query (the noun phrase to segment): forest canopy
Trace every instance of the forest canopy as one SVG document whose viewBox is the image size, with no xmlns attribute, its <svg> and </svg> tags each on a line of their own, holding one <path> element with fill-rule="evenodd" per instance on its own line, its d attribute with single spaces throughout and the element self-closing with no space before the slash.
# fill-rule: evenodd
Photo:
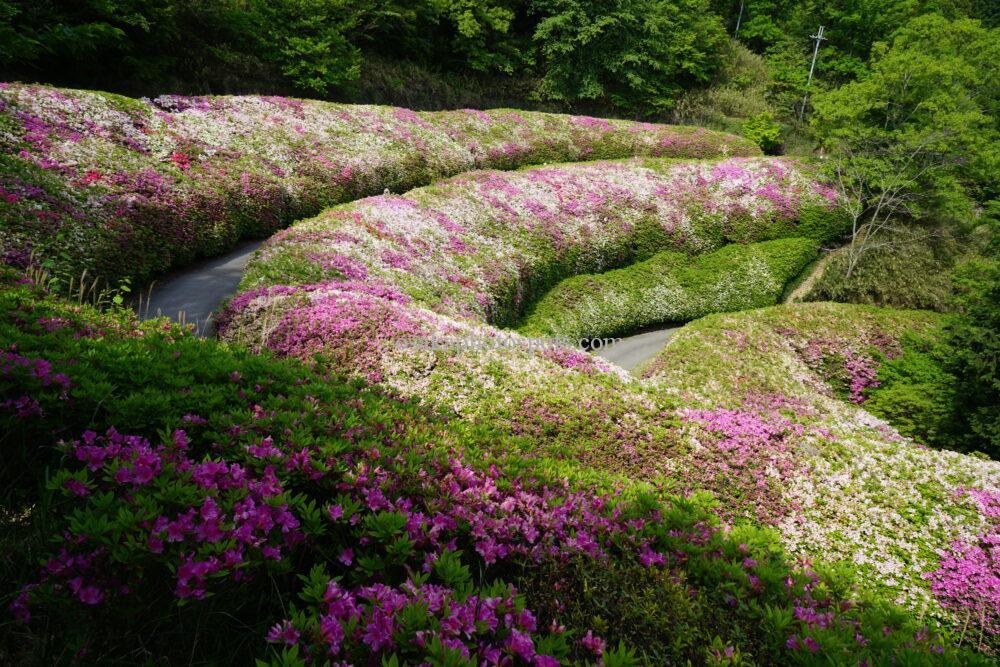
<svg viewBox="0 0 1000 667">
<path fill-rule="evenodd" d="M 346 0 L 0 0 L 0 65 L 7 77 L 133 94 L 270 92 L 339 99 L 372 95 L 369 87 L 392 87 L 394 80 L 409 79 L 406 67 L 416 67 L 438 77 L 471 76 L 489 88 L 512 88 L 528 103 L 559 108 L 599 109 L 610 115 L 651 116 L 671 110 L 684 90 L 706 84 L 719 74 L 730 37 L 735 33 L 752 50 L 767 57 L 773 73 L 772 91 L 786 93 L 789 102 L 800 97 L 809 65 L 813 32 L 824 23 L 827 39 L 815 69 L 818 85 L 840 84 L 863 75 L 875 44 L 885 41 L 911 18 L 933 11 L 946 19 L 973 18 L 995 26 L 999 11 L 985 0 L 841 0 L 837 2 L 770 0 Z M 436 106 L 433 96 L 422 105 Z"/>
</svg>

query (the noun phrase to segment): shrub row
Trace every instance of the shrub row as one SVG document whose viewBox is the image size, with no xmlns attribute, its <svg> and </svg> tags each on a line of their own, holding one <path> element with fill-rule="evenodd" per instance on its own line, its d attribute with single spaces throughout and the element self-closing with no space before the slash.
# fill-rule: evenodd
<svg viewBox="0 0 1000 667">
<path fill-rule="evenodd" d="M 58 272 L 78 275 L 85 268 L 92 277 L 145 279 L 198 257 L 219 254 L 241 238 L 267 236 L 296 219 L 315 214 L 327 206 L 387 190 L 403 190 L 470 169 L 488 167 L 504 169 L 545 162 L 637 156 L 709 157 L 758 154 L 756 147 L 740 138 L 703 129 L 510 110 L 423 112 L 391 107 L 346 105 L 273 97 L 164 97 L 138 100 L 104 93 L 15 84 L 0 84 L 0 247 L 0 259 L 24 264 L 34 252 Z"/>
<path fill-rule="evenodd" d="M 787 238 L 748 245 L 730 244 L 715 252 L 693 256 L 674 251 L 662 252 L 643 262 L 601 274 L 577 276 L 564 280 L 542 297 L 520 325 L 519 331 L 525 335 L 579 338 L 616 336 L 654 325 L 688 321 L 711 313 L 744 310 L 773 305 L 780 299 L 785 285 L 802 271 L 817 255 L 818 243 L 810 239 Z"/>
<path fill-rule="evenodd" d="M 728 242 L 747 243 L 791 236 L 810 236 L 822 241 L 843 229 L 844 218 L 832 204 L 833 192 L 811 178 L 809 169 L 798 162 L 776 158 L 736 158 L 720 161 L 641 160 L 537 167 L 515 172 L 482 171 L 457 177 L 398 196 L 376 196 L 334 208 L 274 236 L 249 265 L 241 286 L 245 290 L 277 285 L 309 284 L 333 280 L 390 286 L 437 313 L 503 326 L 515 325 L 527 307 L 561 279 L 583 273 L 598 272 L 644 260 L 661 251 L 674 250 L 696 253 L 715 249 Z"/>
</svg>

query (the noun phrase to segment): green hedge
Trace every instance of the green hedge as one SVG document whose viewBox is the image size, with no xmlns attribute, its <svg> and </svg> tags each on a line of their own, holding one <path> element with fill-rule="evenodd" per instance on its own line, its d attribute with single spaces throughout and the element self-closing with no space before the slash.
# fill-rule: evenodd
<svg viewBox="0 0 1000 667">
<path fill-rule="evenodd" d="M 661 323 L 687 321 L 715 312 L 732 311 L 773 305 L 778 302 L 786 283 L 796 276 L 818 255 L 818 241 L 806 238 L 788 238 L 747 245 L 730 244 L 715 252 L 693 257 L 677 251 L 660 252 L 647 260 L 624 268 L 596 275 L 580 275 L 565 280 L 547 293 L 535 306 L 521 324 L 520 332 L 533 336 L 561 336 L 573 338 L 614 336 Z"/>
<path fill-rule="evenodd" d="M 952 281 L 956 255 L 962 244 L 944 232 L 922 230 L 904 231 L 896 232 L 898 245 L 873 249 L 861 257 L 849 278 L 847 274 L 848 258 L 844 252 L 834 254 L 807 297 L 810 301 L 830 301 L 877 305 L 898 308 L 926 309 L 946 312 L 954 309 L 954 293 Z"/>
</svg>

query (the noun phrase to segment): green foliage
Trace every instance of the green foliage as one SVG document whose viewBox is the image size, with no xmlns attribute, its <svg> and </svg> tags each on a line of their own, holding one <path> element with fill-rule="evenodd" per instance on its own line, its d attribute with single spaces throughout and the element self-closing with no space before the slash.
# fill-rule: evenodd
<svg viewBox="0 0 1000 667">
<path fill-rule="evenodd" d="M 843 0 L 833 3 L 814 0 L 799 2 L 792 0 L 756 0 L 744 3 L 738 38 L 757 52 L 768 53 L 770 59 L 801 71 L 803 80 L 808 69 L 814 43 L 810 40 L 820 24 L 825 27 L 825 37 L 816 68 L 817 77 L 830 83 L 841 84 L 864 74 L 873 44 L 889 38 L 906 21 L 922 14 L 937 12 L 951 19 L 976 15 L 963 0 Z M 735 31 L 741 0 L 714 0 L 712 6 L 724 18 L 730 31 Z"/>
<path fill-rule="evenodd" d="M 956 399 L 959 411 L 969 427 L 966 448 L 985 452 L 995 459 L 1000 459 L 1000 335 L 1000 262 L 995 254 L 991 257 L 969 262 L 961 267 L 956 277 L 961 315 L 950 331 L 949 343 L 953 352 L 949 359 L 948 370 L 957 376 Z"/>
<path fill-rule="evenodd" d="M 987 30 L 974 20 L 949 21 L 935 14 L 914 19 L 897 33 L 890 44 L 880 44 L 874 49 L 870 73 L 856 82 L 816 95 L 812 125 L 828 147 L 843 152 L 854 164 L 864 159 L 871 163 L 866 170 L 874 182 L 872 197 L 878 197 L 886 184 L 907 178 L 905 211 L 913 216 L 932 211 L 967 210 L 954 200 L 963 196 L 963 184 L 976 192 L 993 190 L 995 179 L 985 174 L 995 172 L 998 156 L 997 113 L 1000 97 L 997 88 L 987 83 L 1000 77 L 1000 38 L 995 30 Z"/>
<path fill-rule="evenodd" d="M 298 91 L 316 96 L 345 95 L 365 65 L 362 54 L 393 61 L 406 60 L 436 71 L 487 74 L 507 85 L 513 80 L 537 77 L 539 98 L 563 105 L 596 106 L 644 116 L 669 108 L 680 89 L 709 78 L 726 34 L 703 0 L 618 0 L 614 6 L 588 1 L 527 2 L 522 0 L 421 0 L 417 2 L 357 0 L 158 0 L 152 4 L 133 0 L 69 2 L 65 0 L 4 0 L 0 6 L 0 62 L 27 79 L 43 72 L 48 82 L 136 93 L 263 89 L 275 92 Z"/>
<path fill-rule="evenodd" d="M 848 259 L 843 251 L 832 255 L 807 296 L 807 300 L 870 304 L 900 308 L 910 308 L 946 311 L 954 310 L 954 291 L 951 278 L 957 241 L 947 238 L 945 229 L 937 239 L 932 230 L 917 230 L 913 231 L 903 230 L 896 232 L 897 244 L 874 249 L 862 257 L 849 277 L 847 273 Z"/>
<path fill-rule="evenodd" d="M 343 98 L 348 102 L 386 104 L 421 110 L 457 109 L 530 108 L 538 107 L 548 110 L 549 106 L 529 100 L 534 83 L 524 72 L 513 76 L 499 85 L 494 76 L 474 71 L 450 71 L 410 61 L 395 60 L 382 56 L 366 55 L 358 79 L 345 87 Z"/>
<path fill-rule="evenodd" d="M 233 0 L 210 0 L 206 2 L 159 0 L 150 3 L 140 0 L 85 0 L 78 2 L 63 0 L 7 0 L 4 4 L 10 27 L 18 36 L 13 44 L 5 38 L 0 44 L 8 68 L 36 79 L 40 71 L 51 82 L 67 82 L 90 87 L 122 89 L 153 84 L 162 88 L 179 81 L 187 88 L 196 90 L 215 85 L 227 85 L 233 77 L 261 80 L 259 72 L 263 65 L 256 32 L 263 22 L 257 5 Z"/>
<path fill-rule="evenodd" d="M 673 111 L 673 118 L 677 122 L 708 126 L 736 133 L 741 132 L 743 120 L 775 112 L 769 96 L 769 88 L 772 82 L 768 66 L 763 57 L 749 50 L 738 41 L 732 39 L 721 55 L 719 69 L 708 87 L 691 89 L 679 97 Z"/>
<path fill-rule="evenodd" d="M 850 222 L 843 209 L 818 206 L 806 206 L 799 211 L 796 226 L 796 234 L 803 237 L 814 239 L 823 244 L 834 243 L 841 241 L 850 229 Z"/>
<path fill-rule="evenodd" d="M 530 62 L 530 52 L 524 49 L 518 37 L 512 34 L 513 23 L 517 17 L 516 9 L 521 9 L 523 4 L 515 0 L 437 0 L 426 3 L 441 14 L 440 20 L 451 24 L 453 28 L 452 44 L 456 53 L 463 56 L 471 69 L 482 72 L 501 72 L 511 75 Z"/>
<path fill-rule="evenodd" d="M 0 0 L 0 63 L 19 78 L 132 93 L 235 91 L 298 92 L 316 96 L 353 97 L 357 78 L 377 78 L 386 61 L 445 77 L 484 76 L 493 88 L 516 86 L 519 107 L 535 102 L 628 115 L 652 116 L 673 109 L 682 93 L 708 83 L 726 56 L 726 34 L 735 32 L 739 0 L 487 0 L 158 0 L 149 3 L 138 0 Z M 875 44 L 891 39 L 897 28 L 912 18 L 934 11 L 950 19 L 982 18 L 985 25 L 996 25 L 996 11 L 978 0 L 849 0 L 832 4 L 818 1 L 763 0 L 745 3 L 737 39 L 755 52 L 767 56 L 768 84 L 742 97 L 734 93 L 746 86 L 717 86 L 694 93 L 696 106 L 679 105 L 678 112 L 722 113 L 715 120 L 752 117 L 768 109 L 783 121 L 790 120 L 802 98 L 812 47 L 810 35 L 823 23 L 827 37 L 817 64 L 815 88 L 827 88 L 864 77 Z M 376 97 L 374 88 L 362 85 L 363 97 L 379 103 L 399 103 L 399 97 Z M 446 96 L 420 106 L 447 107 Z"/>
<path fill-rule="evenodd" d="M 782 143 L 781 138 L 781 126 L 775 122 L 773 115 L 769 112 L 762 112 L 750 118 L 743 124 L 742 131 L 743 136 L 757 144 L 765 154 L 775 155 L 781 152 Z"/>
<path fill-rule="evenodd" d="M 649 115 L 671 108 L 684 83 L 707 82 L 717 65 L 717 59 L 725 44 L 725 35 L 718 18 L 710 13 L 705 0 L 615 0 L 608 2 L 593 0 L 553 0 L 535 5 L 542 17 L 533 35 L 542 74 L 538 92 L 541 98 L 566 104 L 589 102 L 620 108 L 630 113 Z"/>
<path fill-rule="evenodd" d="M 904 335 L 901 341 L 904 353 L 894 358 L 884 360 L 878 371 L 878 386 L 866 392 L 865 409 L 887 420 L 902 434 L 924 444 L 944 449 L 962 449 L 962 443 L 957 440 L 961 427 L 960 420 L 956 411 L 956 377 L 946 369 L 954 352 L 938 332 L 936 336 Z"/>
<path fill-rule="evenodd" d="M 715 626 L 709 606 L 701 596 L 692 596 L 682 580 L 674 580 L 664 574 L 637 564 L 603 563 L 581 560 L 565 563 L 547 561 L 527 570 L 515 581 L 518 589 L 526 592 L 527 605 L 538 613 L 542 623 L 558 622 L 571 627 L 589 627 L 607 640 L 610 646 L 621 644 L 636 648 L 643 660 L 637 664 L 683 664 L 687 660 L 695 662 L 703 656 L 703 647 L 712 640 L 712 631 L 729 633 L 730 629 Z"/>
<path fill-rule="evenodd" d="M 358 78 L 361 58 L 359 50 L 349 41 L 346 33 L 353 28 L 357 18 L 351 11 L 353 3 L 349 0 L 284 0 L 276 3 L 269 0 L 257 4 L 257 13 L 268 29 L 265 39 L 265 57 L 277 64 L 281 72 L 298 89 L 323 96 L 332 88 Z"/>
<path fill-rule="evenodd" d="M 686 321 L 714 312 L 732 311 L 774 305 L 782 294 L 785 285 L 816 257 L 818 245 L 813 239 L 787 238 L 749 245 L 731 244 L 715 252 L 693 257 L 674 251 L 662 252 L 645 261 L 598 275 L 579 275 L 562 281 L 539 301 L 522 323 L 520 330 L 527 335 L 563 336 L 573 339 L 619 335 L 657 324 Z"/>
</svg>

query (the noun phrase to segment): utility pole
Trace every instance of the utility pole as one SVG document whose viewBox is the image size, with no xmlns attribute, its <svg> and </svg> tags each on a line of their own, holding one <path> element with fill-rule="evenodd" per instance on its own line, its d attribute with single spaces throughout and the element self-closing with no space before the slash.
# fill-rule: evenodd
<svg viewBox="0 0 1000 667">
<path fill-rule="evenodd" d="M 739 12 L 737 21 L 734 33 L 734 38 L 738 36 L 739 28 L 740 30 L 742 16 L 744 9 L 744 0 L 741 0 Z"/>
<path fill-rule="evenodd" d="M 810 87 L 821 41 L 827 41 L 827 38 L 823 37 L 824 31 L 824 26 L 820 25 L 817 34 L 811 36 L 812 39 L 816 40 L 811 64 L 808 76 L 805 94 L 802 103 L 799 116 L 799 122 L 803 121 Z"/>
</svg>

